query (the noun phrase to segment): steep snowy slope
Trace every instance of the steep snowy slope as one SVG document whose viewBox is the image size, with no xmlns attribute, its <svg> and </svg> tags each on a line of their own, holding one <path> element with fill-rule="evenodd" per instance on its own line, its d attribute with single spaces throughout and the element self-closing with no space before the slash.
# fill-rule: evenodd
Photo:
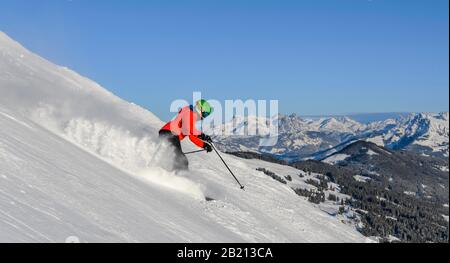
<svg viewBox="0 0 450 263">
<path fill-rule="evenodd" d="M 117 242 L 170 241 L 200 241 L 215 240 L 219 241 L 246 240 L 222 228 L 198 212 L 205 209 L 204 205 L 194 199 L 187 203 L 183 195 L 175 194 L 141 182 L 135 179 L 128 174 L 116 168 L 21 117 L 1 108 L 0 116 L 0 242 L 63 242 L 69 237 L 73 236 L 84 242 L 112 241 Z"/>
<path fill-rule="evenodd" d="M 255 165 L 295 173 L 290 168 L 268 163 L 257 164 L 231 156 L 223 156 L 246 186 L 246 192 L 239 189 L 216 156 L 204 153 L 190 157 L 192 172 L 177 174 L 168 173 L 150 162 L 157 146 L 156 132 L 162 123 L 154 115 L 135 105 L 123 101 L 105 90 L 95 83 L 69 70 L 55 65 L 31 53 L 0 32 L 0 241 L 7 242 L 63 242 L 69 236 L 76 236 L 83 242 L 109 241 L 148 242 L 220 242 L 362 242 L 367 240 L 351 226 L 344 224 L 298 196 L 290 189 L 255 170 Z M 217 200 L 208 202 L 204 201 L 205 194 Z M 193 147 L 185 142 L 186 151 Z"/>
<path fill-rule="evenodd" d="M 138 167 L 147 162 L 150 158 L 149 152 L 153 145 L 147 135 L 156 133 L 161 121 L 151 113 L 131 103 L 126 102 L 115 96 L 95 83 L 66 68 L 55 65 L 30 52 L 4 34 L 0 32 L 0 104 L 26 116 L 30 118 L 44 127 L 116 162 L 121 162 L 120 165 L 130 168 Z"/>
</svg>

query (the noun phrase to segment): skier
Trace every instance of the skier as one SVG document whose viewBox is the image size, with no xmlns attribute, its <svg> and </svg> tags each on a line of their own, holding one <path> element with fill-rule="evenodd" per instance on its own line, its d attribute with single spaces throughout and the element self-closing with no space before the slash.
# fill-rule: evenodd
<svg viewBox="0 0 450 263">
<path fill-rule="evenodd" d="M 173 170 L 187 170 L 189 165 L 188 160 L 181 148 L 181 141 L 187 137 L 197 146 L 207 151 L 208 153 L 212 151 L 211 141 L 211 137 L 194 128 L 197 121 L 202 120 L 209 116 L 213 111 L 213 109 L 207 101 L 203 99 L 196 102 L 195 106 L 192 105 L 182 108 L 174 119 L 163 126 L 159 132 L 160 139 L 168 143 L 174 151 L 175 157 L 173 164 Z"/>
</svg>

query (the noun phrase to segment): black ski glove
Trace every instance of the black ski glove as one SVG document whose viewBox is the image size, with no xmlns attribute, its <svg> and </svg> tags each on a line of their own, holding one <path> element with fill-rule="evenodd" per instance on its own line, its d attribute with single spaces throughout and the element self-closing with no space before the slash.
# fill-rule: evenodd
<svg viewBox="0 0 450 263">
<path fill-rule="evenodd" d="M 209 143 L 205 143 L 203 148 L 208 152 L 206 153 L 212 152 L 212 150 L 213 150 L 211 145 Z"/>
<path fill-rule="evenodd" d="M 212 141 L 211 137 L 203 133 L 203 135 L 202 133 L 199 137 L 200 139 L 209 143 L 213 142 Z"/>
</svg>

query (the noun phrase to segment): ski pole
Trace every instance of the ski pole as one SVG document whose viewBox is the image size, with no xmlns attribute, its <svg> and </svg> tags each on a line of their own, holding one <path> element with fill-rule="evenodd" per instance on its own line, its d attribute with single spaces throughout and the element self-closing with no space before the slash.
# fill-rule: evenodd
<svg viewBox="0 0 450 263">
<path fill-rule="evenodd" d="M 186 155 L 196 153 L 202 152 L 207 150 L 203 149 L 201 150 L 199 150 L 188 152 L 183 153 Z"/>
<path fill-rule="evenodd" d="M 210 142 L 212 147 L 224 164 L 233 177 L 239 185 L 240 187 L 240 189 L 244 190 L 244 187 L 239 181 L 229 167 L 216 148 L 212 142 Z"/>
</svg>

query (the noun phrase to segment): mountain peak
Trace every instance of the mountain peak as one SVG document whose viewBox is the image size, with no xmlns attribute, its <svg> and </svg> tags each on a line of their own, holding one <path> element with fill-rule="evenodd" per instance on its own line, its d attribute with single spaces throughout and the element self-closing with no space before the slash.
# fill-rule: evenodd
<svg viewBox="0 0 450 263">
<path fill-rule="evenodd" d="M 438 116 L 439 116 L 440 119 L 444 120 L 449 121 L 449 112 L 440 112 Z"/>
<path fill-rule="evenodd" d="M 348 146 L 347 146 L 342 150 L 339 152 L 345 152 L 366 150 L 371 150 L 377 152 L 383 151 L 388 153 L 391 152 L 387 149 L 372 142 L 361 140 L 349 144 Z"/>
</svg>

